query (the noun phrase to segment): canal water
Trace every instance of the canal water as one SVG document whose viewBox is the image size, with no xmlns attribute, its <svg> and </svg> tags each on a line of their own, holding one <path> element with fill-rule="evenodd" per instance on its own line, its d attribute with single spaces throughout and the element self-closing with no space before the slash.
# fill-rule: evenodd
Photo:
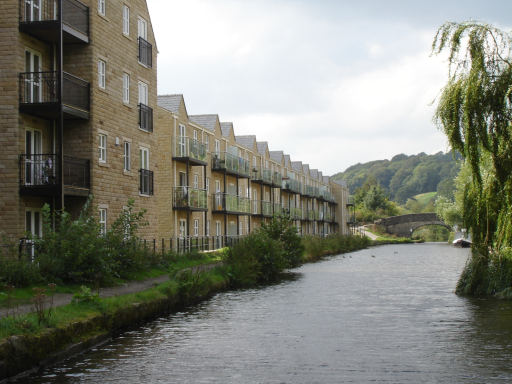
<svg viewBox="0 0 512 384">
<path fill-rule="evenodd" d="M 467 250 L 453 248 L 445 244 L 427 243 L 423 244 L 382 246 L 334 257 L 322 262 L 306 265 L 294 271 L 293 278 L 265 288 L 222 293 L 187 311 L 163 317 L 118 337 L 108 344 L 20 381 L 35 383 L 363 383 L 512 383 L 512 303 L 495 300 L 477 300 L 458 297 L 454 293 L 455 284 L 469 254 Z"/>
</svg>

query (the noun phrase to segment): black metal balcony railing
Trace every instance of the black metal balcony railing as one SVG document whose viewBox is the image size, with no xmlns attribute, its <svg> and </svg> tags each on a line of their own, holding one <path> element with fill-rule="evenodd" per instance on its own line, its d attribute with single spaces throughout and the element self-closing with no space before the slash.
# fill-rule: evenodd
<svg viewBox="0 0 512 384">
<path fill-rule="evenodd" d="M 58 12 L 59 0 L 43 0 L 37 1 L 19 0 L 20 14 L 20 24 L 37 23 L 51 21 L 58 21 Z M 64 24 L 87 36 L 89 35 L 89 7 L 77 0 L 62 0 L 63 7 L 62 11 L 63 24 Z"/>
<path fill-rule="evenodd" d="M 58 158 L 56 154 L 22 154 L 20 157 L 20 185 L 23 187 L 34 187 L 58 185 L 59 183 L 57 171 L 58 167 Z M 64 185 L 70 187 L 88 189 L 90 188 L 90 164 L 88 159 L 81 159 L 69 156 L 64 156 L 63 174 L 64 176 Z"/>
<path fill-rule="evenodd" d="M 139 192 L 144 195 L 153 195 L 153 171 L 148 170 L 144 169 L 140 169 L 139 171 L 140 181 L 139 188 Z"/>
<path fill-rule="evenodd" d="M 89 160 L 76 158 L 64 155 L 64 160 L 63 170 L 64 180 L 64 185 L 69 187 L 70 186 L 77 188 L 83 188 L 90 189 L 90 164 Z"/>
<path fill-rule="evenodd" d="M 190 209 L 207 210 L 207 195 L 206 190 L 202 189 L 197 189 L 190 187 L 184 186 L 174 187 L 173 200 L 175 208 Z"/>
<path fill-rule="evenodd" d="M 143 130 L 149 132 L 153 132 L 153 109 L 145 104 L 139 103 L 138 108 L 139 106 L 139 127 Z"/>
<path fill-rule="evenodd" d="M 20 157 L 20 186 L 33 186 L 54 185 L 58 184 L 56 154 L 31 154 L 33 155 L 22 154 Z"/>
<path fill-rule="evenodd" d="M 139 62 L 144 65 L 148 67 L 152 67 L 152 45 L 147 41 L 141 37 L 139 37 L 138 40 L 139 51 L 138 58 Z"/>
<path fill-rule="evenodd" d="M 20 103 L 27 104 L 58 103 L 58 88 L 59 80 L 57 71 L 49 71 L 45 72 L 28 72 L 20 73 L 19 77 Z M 90 86 L 89 82 L 65 72 L 63 74 L 63 88 L 62 103 L 67 106 L 84 111 L 89 111 L 90 107 Z"/>
</svg>

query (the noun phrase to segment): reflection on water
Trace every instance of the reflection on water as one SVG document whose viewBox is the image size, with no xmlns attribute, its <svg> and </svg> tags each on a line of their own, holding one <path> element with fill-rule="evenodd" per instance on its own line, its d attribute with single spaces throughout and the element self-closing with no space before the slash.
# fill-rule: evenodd
<svg viewBox="0 0 512 384">
<path fill-rule="evenodd" d="M 418 244 L 379 247 L 339 256 L 326 261 L 301 267 L 293 278 L 265 288 L 223 293 L 187 311 L 161 318 L 133 331 L 124 333 L 107 345 L 21 381 L 33 383 L 364 383 L 504 383 L 512 380 L 512 303 L 493 300 L 477 300 L 458 297 L 453 293 L 456 281 L 468 255 L 468 250 L 455 249 L 443 244 Z"/>
</svg>

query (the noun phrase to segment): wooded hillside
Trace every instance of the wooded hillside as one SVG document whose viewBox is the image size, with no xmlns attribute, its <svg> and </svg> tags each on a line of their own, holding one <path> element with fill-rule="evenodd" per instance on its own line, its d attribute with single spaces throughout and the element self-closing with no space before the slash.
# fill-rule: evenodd
<svg viewBox="0 0 512 384">
<path fill-rule="evenodd" d="M 446 153 L 440 152 L 433 155 L 428 155 L 424 153 L 408 156 L 404 154 L 395 155 L 391 160 L 378 160 L 362 164 L 358 163 L 333 176 L 336 179 L 342 179 L 346 181 L 352 194 L 369 179 L 373 178 L 384 188 L 389 195 L 390 199 L 399 203 L 405 203 L 409 197 L 426 192 L 437 192 L 441 195 L 451 196 L 454 188 L 453 181 L 459 170 L 460 166 L 458 160 L 461 156 L 454 156 L 453 152 Z"/>
</svg>

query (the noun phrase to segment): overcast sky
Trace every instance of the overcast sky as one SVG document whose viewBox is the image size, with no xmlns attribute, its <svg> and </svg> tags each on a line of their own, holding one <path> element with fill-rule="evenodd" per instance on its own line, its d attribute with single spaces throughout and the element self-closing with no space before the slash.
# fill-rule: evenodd
<svg viewBox="0 0 512 384">
<path fill-rule="evenodd" d="M 402 0 L 147 0 L 158 47 L 158 94 L 183 93 L 189 114 L 217 113 L 222 121 L 232 121 L 237 135 L 256 134 L 258 141 L 269 141 L 270 150 L 283 150 L 295 161 L 302 161 L 331 175 L 359 162 L 388 158 L 400 153 L 413 154 L 424 152 L 431 154 L 448 149 L 445 137 L 432 123 L 434 101 L 447 78 L 445 60 L 430 56 L 431 44 L 437 28 L 446 21 L 480 20 L 509 30 L 512 0 L 432 0 L 426 1 Z"/>
</svg>

